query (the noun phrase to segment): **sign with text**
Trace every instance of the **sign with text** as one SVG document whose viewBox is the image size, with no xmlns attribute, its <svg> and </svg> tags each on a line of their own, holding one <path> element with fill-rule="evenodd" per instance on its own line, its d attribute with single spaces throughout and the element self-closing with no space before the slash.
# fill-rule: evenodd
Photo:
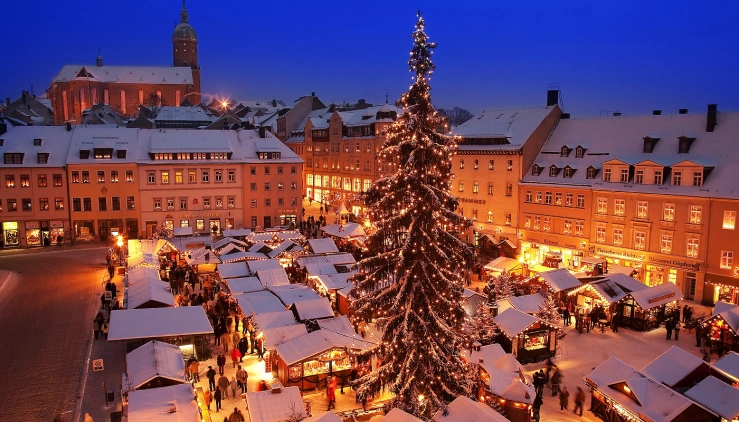
<svg viewBox="0 0 739 422">
<path fill-rule="evenodd" d="M 103 359 L 96 359 L 92 361 L 92 367 L 94 372 L 99 372 L 104 370 L 104 364 Z"/>
</svg>

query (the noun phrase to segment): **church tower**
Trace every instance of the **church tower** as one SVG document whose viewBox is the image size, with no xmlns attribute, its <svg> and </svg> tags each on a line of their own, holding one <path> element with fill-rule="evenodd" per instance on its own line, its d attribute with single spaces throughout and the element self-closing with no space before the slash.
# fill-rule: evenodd
<svg viewBox="0 0 739 422">
<path fill-rule="evenodd" d="M 198 64 L 198 58 L 197 47 L 198 41 L 196 33 L 193 27 L 188 23 L 189 17 L 186 8 L 185 0 L 183 0 L 182 9 L 180 15 L 180 23 L 175 27 L 172 38 L 173 44 L 173 66 L 178 67 L 189 67 L 192 69 L 194 92 L 190 95 L 186 97 L 192 104 L 200 104 L 200 68 Z"/>
</svg>

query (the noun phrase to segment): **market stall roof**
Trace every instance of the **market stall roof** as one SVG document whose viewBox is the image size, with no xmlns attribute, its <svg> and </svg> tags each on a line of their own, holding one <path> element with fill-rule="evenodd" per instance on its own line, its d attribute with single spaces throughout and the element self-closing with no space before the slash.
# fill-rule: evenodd
<svg viewBox="0 0 739 422">
<path fill-rule="evenodd" d="M 289 419 L 293 410 L 303 417 L 307 416 L 305 412 L 305 408 L 299 387 L 294 386 L 281 388 L 279 394 L 272 391 L 273 390 L 246 393 L 247 408 L 250 421 L 271 422 L 282 422 Z"/>
<path fill-rule="evenodd" d="M 352 214 L 346 207 L 344 203 L 345 202 L 341 202 L 339 207 L 338 208 L 335 212 L 337 214 L 341 215 Z"/>
<path fill-rule="evenodd" d="M 305 268 L 309 276 L 328 275 L 334 274 L 338 274 L 338 272 L 334 265 L 328 262 L 317 262 L 319 263 L 305 264 Z"/>
<path fill-rule="evenodd" d="M 650 287 L 643 283 L 627 275 L 619 273 L 612 274 L 608 274 L 608 278 L 618 285 L 627 293 L 648 289 Z"/>
<path fill-rule="evenodd" d="M 265 290 L 262 291 L 238 294 L 231 295 L 237 301 L 238 305 L 241 309 L 243 314 L 247 316 L 253 313 L 256 314 L 282 311 L 286 310 L 285 305 L 283 305 L 279 298 L 269 291 Z"/>
<path fill-rule="evenodd" d="M 285 240 L 267 255 L 271 258 L 276 258 L 280 254 L 284 252 L 299 252 L 303 250 L 299 245 L 290 240 Z"/>
<path fill-rule="evenodd" d="M 640 372 L 649 377 L 670 387 L 674 387 L 701 366 L 705 366 L 708 374 L 708 364 L 698 357 L 676 346 L 673 346 L 644 367 Z"/>
<path fill-rule="evenodd" d="M 280 262 L 276 259 L 266 259 L 264 260 L 256 260 L 248 261 L 247 264 L 252 273 L 256 273 L 261 270 L 278 269 L 282 268 Z"/>
<path fill-rule="evenodd" d="M 679 289 L 674 284 L 667 282 L 662 284 L 638 291 L 634 291 L 629 294 L 640 307 L 645 310 L 657 307 L 683 298 L 683 296 Z"/>
<path fill-rule="evenodd" d="M 546 298 L 542 295 L 537 293 L 521 296 L 513 296 L 497 301 L 499 313 L 511 308 L 513 308 L 519 311 L 529 314 L 534 314 L 539 312 L 546 302 Z"/>
<path fill-rule="evenodd" d="M 198 250 L 199 249 L 207 249 L 208 246 L 212 246 L 213 241 L 210 235 L 204 236 L 196 236 L 174 237 L 166 240 L 170 244 L 180 252 L 185 253 Z"/>
<path fill-rule="evenodd" d="M 542 279 L 553 291 L 557 292 L 576 288 L 582 286 L 582 284 L 570 271 L 565 268 L 560 268 L 538 273 Z"/>
<path fill-rule="evenodd" d="M 341 253 L 337 254 L 323 255 L 303 256 L 298 258 L 299 265 L 304 266 L 308 264 L 313 264 L 317 263 L 326 262 L 336 265 L 341 264 L 352 264 L 356 263 L 356 260 L 351 253 Z"/>
<path fill-rule="evenodd" d="M 448 421 L 461 422 L 478 422 L 482 421 L 497 422 L 509 422 L 506 418 L 486 404 L 473 400 L 465 396 L 460 395 L 449 403 L 446 414 L 443 410 L 437 411 L 431 419 L 435 422 L 444 422 Z"/>
<path fill-rule="evenodd" d="M 277 346 L 276 349 L 279 355 L 286 364 L 289 365 L 302 361 L 330 350 L 334 348 L 342 348 L 347 347 L 354 350 L 364 350 L 376 346 L 375 344 L 358 338 L 349 337 L 326 330 L 317 330 L 302 336 L 292 339 Z"/>
<path fill-rule="evenodd" d="M 232 253 L 219 255 L 222 262 L 227 263 L 242 262 L 252 260 L 264 260 L 268 258 L 265 255 L 260 253 L 244 252 L 236 252 Z"/>
<path fill-rule="evenodd" d="M 128 309 L 135 309 L 145 305 L 149 307 L 174 307 L 175 303 L 169 285 L 158 279 L 145 278 L 129 284 L 127 292 L 127 305 Z"/>
<path fill-rule="evenodd" d="M 525 370 L 516 359 L 513 355 L 506 353 L 499 344 L 489 344 L 491 345 L 482 346 L 479 351 L 473 351 L 469 356 L 467 351 L 464 352 L 465 357 L 469 362 L 477 363 L 491 376 L 488 385 L 492 393 L 507 400 L 511 400 L 523 403 L 532 403 L 535 396 L 536 396 L 534 388 L 529 381 L 525 383 L 521 380 L 521 376 Z"/>
<path fill-rule="evenodd" d="M 337 333 L 347 335 L 356 335 L 356 334 L 347 316 L 342 315 L 337 317 L 321 319 L 317 321 L 320 328 Z"/>
<path fill-rule="evenodd" d="M 604 278 L 592 281 L 573 291 L 581 291 L 587 288 L 591 288 L 601 298 L 609 303 L 616 303 L 628 294 L 617 284 L 609 278 Z"/>
<path fill-rule="evenodd" d="M 393 408 L 383 417 L 378 418 L 378 422 L 423 422 L 422 420 L 398 408 Z M 374 417 L 371 421 L 374 422 Z"/>
<path fill-rule="evenodd" d="M 190 252 L 186 256 L 186 261 L 188 265 L 192 266 L 206 264 L 219 264 L 223 261 L 214 253 L 210 250 L 204 248 Z"/>
<path fill-rule="evenodd" d="M 736 308 L 739 308 L 739 305 L 734 305 L 734 304 L 722 301 L 719 301 L 715 302 L 714 307 L 712 312 L 712 316 L 719 314 L 726 311 L 732 310 Z"/>
<path fill-rule="evenodd" d="M 224 256 L 228 254 L 240 252 L 244 252 L 241 246 L 235 244 L 229 243 L 219 249 L 215 249 L 218 256 Z"/>
<path fill-rule="evenodd" d="M 191 422 L 200 420 L 200 413 L 192 387 L 188 382 L 183 384 L 142 390 L 133 391 L 128 394 L 128 422 Z"/>
<path fill-rule="evenodd" d="M 232 238 L 227 236 L 221 239 L 214 243 L 213 242 L 212 248 L 215 250 L 219 250 L 229 245 L 245 247 L 249 246 L 244 242 L 240 240 Z"/>
<path fill-rule="evenodd" d="M 538 319 L 530 315 L 513 308 L 509 308 L 504 311 L 493 318 L 500 328 L 508 337 L 512 337 L 518 334 L 536 322 Z"/>
<path fill-rule="evenodd" d="M 157 377 L 166 378 L 181 383 L 187 382 L 184 377 L 185 365 L 180 348 L 178 346 L 158 341 L 151 341 L 141 346 L 126 354 L 126 370 L 129 384 L 128 390 L 135 390 L 144 384 Z"/>
<path fill-rule="evenodd" d="M 504 257 L 498 257 L 484 266 L 484 268 L 495 271 L 504 272 L 508 272 L 512 270 L 521 266 L 521 262 L 515 259 Z"/>
<path fill-rule="evenodd" d="M 279 268 L 267 269 L 262 269 L 257 271 L 256 274 L 262 284 L 265 288 L 269 288 L 271 286 L 278 286 L 291 284 L 290 283 L 288 276 L 284 268 L 280 266 Z"/>
<path fill-rule="evenodd" d="M 356 223 L 347 223 L 345 224 L 332 224 L 321 227 L 321 230 L 326 234 L 343 239 L 356 237 L 367 236 L 363 228 L 360 224 Z"/>
<path fill-rule="evenodd" d="M 269 350 L 274 350 L 278 345 L 307 334 L 307 327 L 303 324 L 295 323 L 291 325 L 263 328 L 262 331 L 265 342 L 265 347 Z"/>
<path fill-rule="evenodd" d="M 274 238 L 278 238 L 280 242 L 289 239 L 295 241 L 299 241 L 303 237 L 301 233 L 297 230 L 283 230 L 281 231 L 273 231 L 257 232 L 253 232 L 248 235 L 248 240 L 252 242 L 271 242 Z"/>
<path fill-rule="evenodd" d="M 340 290 L 346 288 L 352 288 L 353 284 L 347 281 L 352 274 L 350 273 L 343 273 L 341 274 L 321 274 L 314 276 L 317 281 L 328 291 L 336 290 Z"/>
<path fill-rule="evenodd" d="M 237 278 L 232 278 L 225 280 L 230 291 L 230 293 L 243 293 L 254 292 L 264 290 L 264 288 L 260 281 L 257 277 L 239 277 Z"/>
<path fill-rule="evenodd" d="M 243 237 L 247 236 L 253 232 L 249 229 L 242 228 L 240 229 L 226 229 L 222 231 L 223 235 L 229 237 Z"/>
<path fill-rule="evenodd" d="M 260 253 L 265 255 L 272 251 L 272 248 L 268 246 L 262 242 L 257 242 L 249 248 L 248 251 L 254 253 Z"/>
<path fill-rule="evenodd" d="M 733 331 L 735 335 L 739 330 L 739 306 L 735 306 L 731 307 L 722 306 L 717 303 L 717 309 L 714 310 L 714 314 L 709 318 L 707 322 L 711 320 L 719 318 L 726 322 L 729 328 Z"/>
<path fill-rule="evenodd" d="M 252 276 L 245 262 L 236 262 L 234 263 L 228 263 L 218 264 L 217 268 L 219 275 L 221 279 L 234 278 Z"/>
<path fill-rule="evenodd" d="M 151 267 L 144 266 L 131 269 L 126 273 L 129 283 L 135 282 L 139 280 L 152 279 L 159 280 L 159 272 L 157 268 Z"/>
<path fill-rule="evenodd" d="M 319 416 L 313 416 L 302 420 L 301 422 L 343 422 L 335 413 L 329 411 Z"/>
<path fill-rule="evenodd" d="M 691 399 L 717 414 L 726 420 L 731 421 L 735 420 L 739 418 L 739 390 L 731 385 L 723 382 L 717 378 L 712 376 L 708 376 L 697 384 L 685 392 L 685 396 Z"/>
<path fill-rule="evenodd" d="M 623 266 L 615 264 L 609 263 L 608 266 L 608 274 L 623 274 L 629 276 L 631 276 L 634 272 L 638 271 L 637 270 L 631 267 Z"/>
<path fill-rule="evenodd" d="M 296 315 L 296 318 L 300 321 L 332 317 L 334 313 L 330 303 L 326 298 L 320 296 L 314 299 L 297 301 L 292 306 Z"/>
<path fill-rule="evenodd" d="M 554 268 L 543 265 L 539 264 L 529 265 L 528 269 L 530 272 L 535 273 L 538 275 L 545 272 L 552 271 L 553 269 Z"/>
<path fill-rule="evenodd" d="M 590 256 L 586 257 L 581 257 L 579 262 L 591 265 L 596 265 L 604 263 L 606 260 L 602 258 L 591 257 Z"/>
<path fill-rule="evenodd" d="M 193 232 L 192 227 L 176 227 L 174 228 L 173 229 L 173 233 L 175 237 L 192 236 Z"/>
<path fill-rule="evenodd" d="M 112 341 L 159 338 L 179 336 L 212 334 L 213 330 L 203 308 L 199 306 L 187 306 L 183 307 L 118 310 L 111 311 L 108 341 Z"/>
<path fill-rule="evenodd" d="M 731 351 L 718 360 L 713 364 L 713 367 L 734 380 L 734 382 L 739 382 L 739 354 L 733 351 Z"/>
<path fill-rule="evenodd" d="M 272 292 L 284 305 L 289 307 L 296 302 L 315 299 L 316 298 L 322 298 L 313 289 L 303 284 L 287 284 L 289 285 L 267 286 L 268 290 Z"/>
<path fill-rule="evenodd" d="M 686 409 L 695 403 L 668 387 L 647 377 L 632 367 L 614 357 L 610 357 L 586 375 L 585 380 L 589 385 L 597 387 L 599 391 L 610 398 L 633 414 L 641 413 L 655 422 L 667 422 L 672 421 Z M 631 394 L 627 395 L 622 392 L 624 385 L 629 387 Z"/>
<path fill-rule="evenodd" d="M 514 244 L 514 243 L 507 239 L 504 240 L 500 243 L 508 246 L 513 249 L 517 249 L 517 245 Z"/>
<path fill-rule="evenodd" d="M 307 241 L 310 249 L 314 254 L 321 254 L 338 253 L 340 252 L 335 243 L 333 239 L 329 238 L 321 238 L 319 239 L 310 239 Z"/>
<path fill-rule="evenodd" d="M 269 328 L 274 328 L 294 325 L 298 324 L 292 312 L 288 310 L 280 310 L 282 311 L 270 312 L 263 312 L 255 315 L 256 325 L 258 329 L 263 330 Z"/>
</svg>

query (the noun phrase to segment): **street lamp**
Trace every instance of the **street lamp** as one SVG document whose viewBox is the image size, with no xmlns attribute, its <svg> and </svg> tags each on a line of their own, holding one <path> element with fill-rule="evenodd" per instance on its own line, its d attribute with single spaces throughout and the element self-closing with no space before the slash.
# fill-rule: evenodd
<svg viewBox="0 0 739 422">
<path fill-rule="evenodd" d="M 118 254 L 119 256 L 119 265 L 123 266 L 123 237 L 122 235 L 118 235 L 117 240 L 117 244 L 119 252 Z"/>
</svg>

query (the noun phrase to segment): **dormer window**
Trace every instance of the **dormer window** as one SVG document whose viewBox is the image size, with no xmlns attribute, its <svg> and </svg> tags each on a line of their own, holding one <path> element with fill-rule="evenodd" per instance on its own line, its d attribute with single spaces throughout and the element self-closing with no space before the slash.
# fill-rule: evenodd
<svg viewBox="0 0 739 422">
<path fill-rule="evenodd" d="M 4 164 L 23 164 L 24 153 L 4 153 Z"/>
<path fill-rule="evenodd" d="M 659 140 L 661 138 L 648 136 L 643 138 L 644 143 L 643 146 L 643 152 L 646 153 L 652 153 L 656 144 Z"/>
<path fill-rule="evenodd" d="M 542 167 L 537 164 L 535 164 L 532 168 L 532 175 L 537 176 L 539 176 L 542 170 Z"/>
<path fill-rule="evenodd" d="M 678 138 L 679 142 L 679 148 L 678 153 L 688 153 L 695 138 L 688 137 L 684 136 L 682 136 Z"/>
<path fill-rule="evenodd" d="M 41 146 L 42 144 L 42 139 L 40 138 L 35 138 L 34 141 L 34 146 Z"/>
<path fill-rule="evenodd" d="M 94 148 L 94 158 L 97 159 L 110 159 L 112 158 L 113 150 L 112 148 Z M 89 155 L 89 150 L 88 153 Z"/>
<path fill-rule="evenodd" d="M 90 153 L 90 151 L 88 150 L 79 150 L 79 158 L 82 159 L 89 159 Z"/>
<path fill-rule="evenodd" d="M 117 158 L 120 159 L 125 159 L 127 154 L 127 150 L 119 150 L 121 149 L 117 150 Z"/>
<path fill-rule="evenodd" d="M 565 166 L 564 168 L 564 172 L 563 177 L 566 178 L 570 178 L 574 175 L 575 171 L 577 170 L 569 166 Z"/>
<path fill-rule="evenodd" d="M 49 153 L 39 153 L 38 152 L 37 157 L 38 164 L 47 164 L 48 162 Z"/>
<path fill-rule="evenodd" d="M 576 154 L 576 158 L 583 158 L 585 153 L 586 148 L 585 148 L 581 146 L 577 146 L 575 150 Z"/>
<path fill-rule="evenodd" d="M 572 150 L 565 145 L 561 147 L 561 157 L 568 157 L 571 151 Z"/>
<path fill-rule="evenodd" d="M 597 175 L 598 171 L 599 170 L 592 166 L 589 166 L 586 170 L 586 178 L 589 179 L 595 179 L 595 178 Z"/>
<path fill-rule="evenodd" d="M 549 176 L 552 177 L 556 177 L 558 174 L 560 170 L 559 168 L 554 165 L 553 164 L 550 168 Z"/>
<path fill-rule="evenodd" d="M 5 139 L 4 138 L 0 138 L 0 146 L 4 146 Z"/>
<path fill-rule="evenodd" d="M 610 182 L 611 180 L 612 169 L 608 168 L 604 169 L 603 181 L 606 182 Z"/>
</svg>

